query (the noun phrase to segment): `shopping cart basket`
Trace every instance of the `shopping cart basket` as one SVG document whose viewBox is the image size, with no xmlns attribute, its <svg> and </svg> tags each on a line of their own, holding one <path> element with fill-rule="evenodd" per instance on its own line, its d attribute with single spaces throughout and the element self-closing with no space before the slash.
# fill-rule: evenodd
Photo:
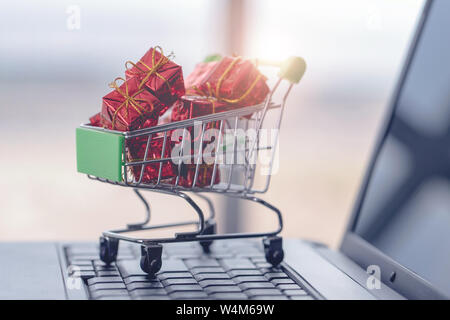
<svg viewBox="0 0 450 320">
<path fill-rule="evenodd" d="M 281 212 L 271 204 L 255 196 L 268 190 L 276 151 L 278 136 L 287 97 L 293 85 L 299 82 L 306 68 L 304 60 L 298 57 L 292 57 L 281 63 L 277 63 L 259 60 L 257 65 L 269 65 L 280 68 L 277 80 L 264 102 L 259 105 L 239 108 L 186 120 L 164 124 L 144 129 L 126 132 L 115 131 L 83 124 L 77 130 L 77 163 L 78 171 L 87 174 L 90 179 L 119 186 L 132 188 L 146 208 L 146 216 L 143 222 L 131 224 L 122 229 L 103 232 L 100 238 L 100 259 L 108 264 L 116 260 L 120 240 L 141 244 L 141 269 L 152 276 L 162 268 L 162 243 L 186 241 L 199 241 L 205 253 L 209 253 L 212 240 L 236 238 L 262 237 L 266 260 L 276 267 L 283 259 L 282 238 L 278 236 L 282 229 L 282 219 Z M 250 201 L 262 205 L 275 213 L 278 223 L 277 229 L 267 232 L 216 234 L 216 226 L 213 203 L 207 195 L 213 193 Z M 198 220 L 150 226 L 150 207 L 142 194 L 143 189 L 181 197 L 192 207 L 198 216 Z M 190 225 L 196 226 L 196 231 L 192 232 L 175 233 L 173 237 L 163 238 L 141 238 L 125 235 L 130 232 L 169 228 Z M 129 155 L 129 144 L 138 139 L 144 142 L 145 150 L 143 159 L 132 159 Z M 206 137 L 209 143 L 213 146 L 208 166 L 210 179 L 200 179 L 204 168 L 202 162 Z M 263 151 L 265 155 L 265 172 L 262 185 L 254 182 L 260 178 L 256 173 L 260 164 L 257 159 Z M 162 143 L 162 149 L 159 157 L 151 157 L 152 139 L 157 137 Z M 175 177 L 166 180 L 163 174 L 164 166 L 170 162 L 177 168 Z M 182 183 L 185 163 L 190 161 L 192 175 L 190 184 Z M 272 121 L 270 142 L 262 138 L 264 125 L 269 117 Z M 206 201 L 210 212 L 207 218 L 198 204 L 188 193 Z M 192 140 L 186 138 L 195 130 L 199 148 L 188 151 L 183 147 L 191 144 Z M 279 104 L 273 101 L 275 91 L 279 88 L 284 79 L 287 83 Z M 176 141 L 178 148 L 176 152 L 166 152 L 173 143 L 172 137 L 175 130 L 181 133 Z M 150 180 L 144 177 L 146 166 L 152 166 L 157 172 L 156 176 Z M 217 134 L 212 140 L 207 130 L 212 127 Z"/>
</svg>

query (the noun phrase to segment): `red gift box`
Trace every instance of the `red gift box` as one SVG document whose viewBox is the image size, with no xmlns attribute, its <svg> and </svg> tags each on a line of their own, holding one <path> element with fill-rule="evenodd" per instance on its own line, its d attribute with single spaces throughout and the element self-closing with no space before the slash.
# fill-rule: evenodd
<svg viewBox="0 0 450 320">
<path fill-rule="evenodd" d="M 91 126 L 102 127 L 101 113 L 100 112 L 96 114 L 89 118 L 90 124 Z"/>
<path fill-rule="evenodd" d="M 195 118 L 201 116 L 232 110 L 234 107 L 224 102 L 218 100 L 212 97 L 190 96 L 183 96 L 178 102 L 173 105 L 171 117 L 172 122 Z"/>
<path fill-rule="evenodd" d="M 109 129 L 124 131 L 130 131 L 153 126 L 157 124 L 158 119 L 162 106 L 157 98 L 151 93 L 143 88 L 139 90 L 139 80 L 136 78 L 131 78 L 125 81 L 123 78 L 117 78 L 110 86 L 116 89 L 103 97 L 103 101 L 101 115 L 101 121 L 103 126 Z M 117 86 L 117 80 L 123 80 L 124 84 Z"/>
<path fill-rule="evenodd" d="M 195 187 L 203 187 L 210 186 L 211 184 L 214 169 L 214 165 L 200 164 L 198 170 L 197 178 L 195 183 Z M 184 187 L 188 188 L 193 187 L 195 175 L 196 168 L 196 164 L 188 164 L 186 165 L 182 165 L 182 167 L 178 183 L 178 185 Z M 220 171 L 218 166 L 216 166 L 216 171 L 213 185 L 220 183 Z M 171 184 L 175 184 L 176 178 L 171 179 Z"/>
<path fill-rule="evenodd" d="M 185 94 L 184 79 L 183 81 L 182 67 L 176 64 L 164 55 L 160 47 L 153 48 L 150 48 L 147 52 L 136 64 L 130 61 L 128 61 L 126 65 L 131 64 L 132 68 L 126 70 L 125 74 L 127 79 L 135 77 L 139 80 L 139 88 L 145 88 L 158 98 L 163 106 L 160 114 L 162 114 L 180 97 Z"/>
<path fill-rule="evenodd" d="M 209 74 L 214 68 L 217 65 L 218 61 L 212 61 L 210 62 L 202 62 L 197 64 L 192 72 L 188 76 L 185 80 L 186 93 L 188 94 L 197 95 L 198 93 L 197 89 L 205 80 L 209 75 Z"/>
<path fill-rule="evenodd" d="M 145 152 L 147 144 L 148 137 L 137 137 L 127 141 L 129 162 L 135 162 L 144 161 Z M 151 140 L 145 161 L 157 159 L 161 159 L 164 137 L 162 136 L 153 136 Z M 156 182 L 159 176 L 160 162 L 154 162 L 144 166 L 144 170 L 142 180 L 143 183 Z M 177 176 L 177 166 L 170 160 L 162 162 L 161 175 L 161 179 L 165 179 L 172 178 Z M 173 144 L 168 137 L 166 141 L 165 149 L 163 158 L 170 158 Z M 136 181 L 139 181 L 141 173 L 142 165 L 137 165 L 135 166 L 131 166 L 131 169 Z"/>
<path fill-rule="evenodd" d="M 263 102 L 269 92 L 269 89 L 266 83 L 266 77 L 260 73 L 256 67 L 251 61 L 243 59 L 239 57 L 224 57 L 207 76 L 202 79 L 201 83 L 198 87 L 198 92 L 202 95 L 209 96 L 213 96 L 224 102 L 241 106 L 246 106 L 255 105 Z"/>
</svg>

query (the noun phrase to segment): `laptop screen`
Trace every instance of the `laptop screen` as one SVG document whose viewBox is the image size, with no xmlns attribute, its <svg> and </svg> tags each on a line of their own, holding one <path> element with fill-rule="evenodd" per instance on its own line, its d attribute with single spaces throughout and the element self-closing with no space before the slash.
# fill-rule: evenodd
<svg viewBox="0 0 450 320">
<path fill-rule="evenodd" d="M 354 229 L 357 234 L 390 257 L 428 281 L 445 294 L 450 295 L 450 58 L 450 0 L 434 0 L 431 5 L 400 91 L 393 117 L 376 159 Z"/>
</svg>

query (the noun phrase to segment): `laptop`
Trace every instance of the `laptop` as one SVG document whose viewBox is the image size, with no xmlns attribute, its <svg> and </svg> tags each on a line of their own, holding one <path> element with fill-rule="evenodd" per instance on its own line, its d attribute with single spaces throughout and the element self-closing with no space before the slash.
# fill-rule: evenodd
<svg viewBox="0 0 450 320">
<path fill-rule="evenodd" d="M 116 263 L 105 265 L 99 258 L 98 243 L 0 243 L 0 299 L 257 299 L 307 300 L 318 299 L 446 299 L 450 298 L 450 153 L 450 42 L 450 2 L 446 0 L 426 1 L 418 27 L 391 103 L 391 107 L 356 202 L 353 214 L 339 250 L 332 250 L 321 244 L 297 239 L 284 240 L 285 259 L 276 269 L 266 262 L 261 241 L 243 240 L 214 241 L 208 254 L 204 254 L 197 242 L 164 244 L 163 267 L 152 279 L 139 267 L 140 247 L 121 243 Z"/>
</svg>

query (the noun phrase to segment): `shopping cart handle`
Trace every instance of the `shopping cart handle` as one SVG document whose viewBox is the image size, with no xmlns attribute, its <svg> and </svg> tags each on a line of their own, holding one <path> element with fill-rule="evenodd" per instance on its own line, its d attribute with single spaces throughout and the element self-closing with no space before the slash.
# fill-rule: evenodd
<svg viewBox="0 0 450 320">
<path fill-rule="evenodd" d="M 299 57 L 291 57 L 283 61 L 280 65 L 280 69 L 278 75 L 281 78 L 289 81 L 292 83 L 298 83 L 304 75 L 306 68 L 306 63 L 303 58 Z"/>
</svg>

